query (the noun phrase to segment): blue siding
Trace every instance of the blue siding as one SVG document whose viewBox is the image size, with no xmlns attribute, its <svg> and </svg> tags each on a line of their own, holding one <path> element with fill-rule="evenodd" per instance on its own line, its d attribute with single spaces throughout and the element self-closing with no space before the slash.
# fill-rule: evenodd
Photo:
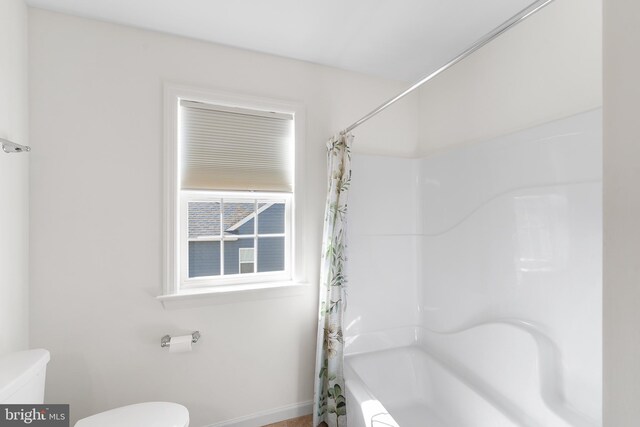
<svg viewBox="0 0 640 427">
<path fill-rule="evenodd" d="M 248 221 L 237 229 L 233 234 L 246 235 L 250 235 L 254 233 L 254 220 L 252 217 L 252 219 Z"/>
<path fill-rule="evenodd" d="M 258 215 L 258 232 L 261 234 L 279 234 L 284 233 L 285 223 L 285 207 L 284 203 L 278 203 L 273 205 Z"/>
<path fill-rule="evenodd" d="M 283 271 L 284 269 L 284 237 L 271 237 L 267 238 L 258 238 L 258 272 Z"/>
<path fill-rule="evenodd" d="M 224 245 L 225 251 L 225 275 L 230 274 L 239 274 L 239 248 L 254 248 L 254 240 L 252 237 L 247 239 L 240 239 L 236 241 L 225 241 Z"/>
<path fill-rule="evenodd" d="M 207 241 L 201 242 L 189 242 L 189 277 L 199 277 L 220 275 L 220 243 L 216 241 L 213 242 Z"/>
</svg>

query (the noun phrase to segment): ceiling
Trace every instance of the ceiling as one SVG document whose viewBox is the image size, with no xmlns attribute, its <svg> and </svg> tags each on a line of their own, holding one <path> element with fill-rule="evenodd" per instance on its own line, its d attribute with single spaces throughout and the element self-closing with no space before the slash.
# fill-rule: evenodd
<svg viewBox="0 0 640 427">
<path fill-rule="evenodd" d="M 147 29 L 159 31 L 312 62 L 397 80 L 415 81 L 451 59 L 483 35 L 534 1 L 531 0 L 268 0 L 26 0 L 32 6 Z"/>
</svg>

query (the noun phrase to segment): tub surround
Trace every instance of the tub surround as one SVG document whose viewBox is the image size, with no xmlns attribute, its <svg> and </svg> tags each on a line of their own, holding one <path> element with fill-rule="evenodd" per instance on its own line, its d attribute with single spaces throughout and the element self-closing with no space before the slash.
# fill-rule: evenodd
<svg viewBox="0 0 640 427">
<path fill-rule="evenodd" d="M 376 156 L 354 156 L 350 225 L 350 284 L 345 343 L 348 365 L 377 364 L 377 368 L 353 368 L 348 383 L 356 384 L 354 394 L 370 394 L 391 412 L 424 413 L 439 407 L 445 412 L 428 415 L 443 418 L 444 425 L 480 425 L 453 416 L 457 411 L 429 398 L 431 387 L 456 390 L 460 381 L 470 388 L 469 400 L 472 407 L 478 395 L 500 410 L 492 416 L 482 404 L 477 409 L 489 425 L 601 425 L 601 255 L 602 229 L 601 110 L 598 109 L 498 138 L 450 150 L 422 159 L 401 159 Z M 385 384 L 394 384 L 394 377 L 424 376 L 425 383 L 403 402 L 377 396 L 385 392 L 378 375 L 369 375 L 362 372 L 385 372 L 389 369 L 412 369 L 384 377 Z M 423 402 L 413 408 L 404 406 L 417 401 Z M 434 376 L 443 380 L 433 386 Z M 416 356 L 418 350 L 428 356 Z"/>
</svg>

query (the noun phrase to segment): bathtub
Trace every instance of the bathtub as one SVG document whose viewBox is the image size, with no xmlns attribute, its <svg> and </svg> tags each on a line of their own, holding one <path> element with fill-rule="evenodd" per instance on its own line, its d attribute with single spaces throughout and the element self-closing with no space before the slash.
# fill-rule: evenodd
<svg viewBox="0 0 640 427">
<path fill-rule="evenodd" d="M 380 427 L 384 426 L 405 427 L 461 427 L 466 426 L 483 427 L 496 427 L 520 425 L 517 418 L 492 403 L 463 381 L 420 346 L 413 345 L 404 347 L 348 356 L 344 359 L 347 379 L 347 400 L 348 426 L 353 427 Z"/>
<path fill-rule="evenodd" d="M 538 427 L 593 427 L 602 425 L 595 415 L 582 412 L 565 397 L 563 389 L 564 372 L 560 355 L 555 344 L 531 325 L 523 322 L 503 321 L 474 326 L 451 334 L 433 333 L 420 327 L 403 330 L 401 335 L 384 333 L 362 340 L 354 345 L 349 341 L 345 358 L 345 373 L 348 427 L 512 427 L 517 426 Z M 511 343 L 510 348 L 491 346 L 491 340 Z"/>
</svg>

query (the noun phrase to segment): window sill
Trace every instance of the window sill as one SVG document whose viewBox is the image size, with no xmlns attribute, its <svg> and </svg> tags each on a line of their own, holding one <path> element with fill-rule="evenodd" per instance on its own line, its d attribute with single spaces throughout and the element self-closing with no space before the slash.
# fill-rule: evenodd
<svg viewBox="0 0 640 427">
<path fill-rule="evenodd" d="M 157 297 L 165 309 L 174 309 L 187 308 L 208 305 L 228 304 L 246 301 L 296 296 L 308 294 L 312 288 L 309 283 L 290 282 L 279 282 L 238 285 L 220 286 L 213 288 L 208 288 L 183 290 L 176 294 L 162 295 Z"/>
</svg>

